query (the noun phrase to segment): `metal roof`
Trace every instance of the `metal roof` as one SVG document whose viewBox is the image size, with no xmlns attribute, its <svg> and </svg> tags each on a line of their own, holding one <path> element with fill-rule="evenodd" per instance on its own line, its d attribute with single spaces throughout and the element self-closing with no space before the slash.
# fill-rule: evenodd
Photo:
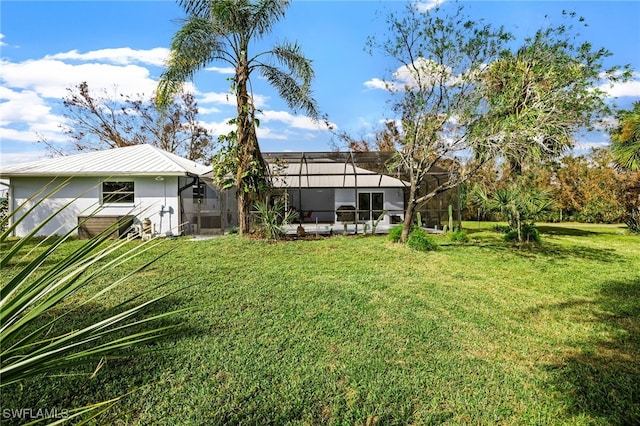
<svg viewBox="0 0 640 426">
<path fill-rule="evenodd" d="M 0 177 L 57 176 L 117 176 L 121 175 L 138 176 L 153 176 L 157 175 L 170 176 L 201 175 L 207 173 L 211 168 L 160 149 L 150 145 L 144 144 L 79 154 L 42 160 L 5 167 L 0 170 Z"/>
<path fill-rule="evenodd" d="M 373 187 L 404 187 L 408 184 L 399 179 L 387 175 L 381 174 L 345 163 L 328 162 L 298 163 L 289 163 L 280 168 L 272 163 L 270 165 L 274 186 L 278 188 L 314 188 Z"/>
</svg>

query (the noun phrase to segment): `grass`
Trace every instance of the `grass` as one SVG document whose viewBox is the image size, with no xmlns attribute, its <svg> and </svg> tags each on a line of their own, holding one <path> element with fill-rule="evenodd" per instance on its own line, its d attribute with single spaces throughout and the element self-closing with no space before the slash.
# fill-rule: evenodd
<svg viewBox="0 0 640 426">
<path fill-rule="evenodd" d="M 154 309 L 161 311 L 196 305 L 198 310 L 182 314 L 177 335 L 126 352 L 127 357 L 108 359 L 95 378 L 79 375 L 34 380 L 3 393 L 2 408 L 38 407 L 63 409 L 135 391 L 102 417 L 100 422 L 116 424 L 521 424 L 585 425 L 636 424 L 640 422 L 640 236 L 625 235 L 620 226 L 542 225 L 543 244 L 511 247 L 486 224 L 468 223 L 470 243 L 454 244 L 439 236 L 440 250 L 424 254 L 389 242 L 383 237 L 335 237 L 317 240 L 272 243 L 230 236 L 203 241 L 167 240 L 158 250 L 174 250 L 126 286 L 72 320 L 81 324 L 95 313 L 113 308 L 139 286 L 151 287 L 169 281 L 159 293 L 181 289 Z M 8 267 L 2 277 L 12 274 Z"/>
</svg>

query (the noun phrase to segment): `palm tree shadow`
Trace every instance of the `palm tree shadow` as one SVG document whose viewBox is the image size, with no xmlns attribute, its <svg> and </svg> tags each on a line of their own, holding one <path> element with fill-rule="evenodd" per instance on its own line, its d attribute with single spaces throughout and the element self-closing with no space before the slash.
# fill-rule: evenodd
<svg viewBox="0 0 640 426">
<path fill-rule="evenodd" d="M 595 248 L 582 245 L 573 245 L 569 246 L 556 244 L 544 239 L 542 244 L 533 248 L 530 252 L 537 254 L 553 259 L 569 259 L 574 258 L 606 263 L 615 263 L 625 261 L 617 254 L 615 249 L 605 248 Z M 521 250 L 520 252 L 526 255 L 526 251 Z"/>
<path fill-rule="evenodd" d="M 572 236 L 578 236 L 583 237 L 596 235 L 597 232 L 590 231 L 582 229 L 565 226 L 552 226 L 538 225 L 537 228 L 540 233 L 551 235 Z"/>
<path fill-rule="evenodd" d="M 562 390 L 570 403 L 572 414 L 602 419 L 605 424 L 620 425 L 640 424 L 640 278 L 626 282 L 616 281 L 603 283 L 601 292 L 595 301 L 579 302 L 592 304 L 600 328 L 607 331 L 604 337 L 581 343 L 579 347 L 560 361 L 548 367 L 553 387 Z M 571 309 L 571 302 L 544 308 L 562 310 Z"/>
<path fill-rule="evenodd" d="M 480 240 L 475 241 L 474 245 L 481 248 L 487 248 L 494 252 L 503 252 L 513 254 L 527 259 L 534 260 L 542 256 L 551 260 L 582 259 L 605 263 L 619 263 L 625 261 L 616 253 L 615 249 L 603 248 L 594 248 L 581 245 L 561 245 L 545 239 L 540 243 L 527 243 L 520 245 L 510 245 L 499 237 L 494 237 L 490 238 L 484 237 Z"/>
</svg>

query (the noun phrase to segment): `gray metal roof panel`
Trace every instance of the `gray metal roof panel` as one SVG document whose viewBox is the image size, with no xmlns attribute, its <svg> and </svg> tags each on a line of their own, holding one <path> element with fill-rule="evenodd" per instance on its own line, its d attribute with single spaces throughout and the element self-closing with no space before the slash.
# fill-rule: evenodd
<svg viewBox="0 0 640 426">
<path fill-rule="evenodd" d="M 5 167 L 0 170 L 0 176 L 5 177 L 30 176 L 71 176 L 82 175 L 86 176 L 147 175 L 183 176 L 189 174 L 200 175 L 208 172 L 211 168 L 183 158 L 150 145 L 136 145 L 132 146 L 78 154 L 69 156 L 47 159 Z"/>
</svg>

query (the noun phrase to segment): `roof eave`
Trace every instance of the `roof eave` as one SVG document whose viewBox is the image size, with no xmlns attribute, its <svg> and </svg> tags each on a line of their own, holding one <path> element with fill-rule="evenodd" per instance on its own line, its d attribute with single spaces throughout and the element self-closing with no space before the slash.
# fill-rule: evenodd
<svg viewBox="0 0 640 426">
<path fill-rule="evenodd" d="M 81 172 L 73 173 L 75 172 L 68 172 L 56 174 L 52 173 L 38 173 L 29 172 L 25 173 L 0 173 L 0 178 L 34 177 L 46 177 L 50 178 L 67 177 L 119 177 L 123 176 L 140 177 L 158 177 L 156 176 L 172 177 L 199 176 L 195 173 L 185 172 L 147 172 L 143 173 L 137 172 L 97 172 L 93 173 Z"/>
</svg>

